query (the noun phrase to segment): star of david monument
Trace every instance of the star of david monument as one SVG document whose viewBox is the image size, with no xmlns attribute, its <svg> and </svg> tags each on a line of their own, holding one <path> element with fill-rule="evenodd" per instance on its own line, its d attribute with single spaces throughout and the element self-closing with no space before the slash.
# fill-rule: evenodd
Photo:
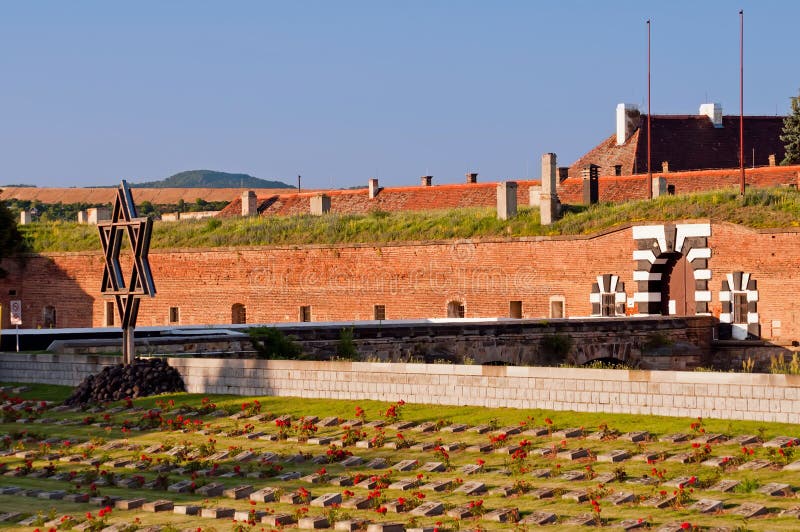
<svg viewBox="0 0 800 532">
<path fill-rule="evenodd" d="M 104 296 L 114 298 L 116 310 L 121 325 L 123 342 L 122 351 L 124 364 L 131 364 L 135 356 L 134 334 L 141 297 L 155 297 L 156 291 L 148 259 L 148 254 L 152 229 L 152 220 L 146 217 L 138 217 L 130 189 L 127 183 L 124 179 L 117 191 L 112 214 L 110 221 L 98 222 L 98 228 L 105 259 L 101 291 Z M 127 236 L 131 256 L 130 273 L 127 282 L 120 261 L 120 256 L 123 240 Z"/>
</svg>

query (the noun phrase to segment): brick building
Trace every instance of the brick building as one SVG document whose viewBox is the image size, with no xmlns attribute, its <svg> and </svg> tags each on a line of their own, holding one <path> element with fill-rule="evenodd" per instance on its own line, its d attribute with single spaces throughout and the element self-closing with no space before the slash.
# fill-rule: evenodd
<svg viewBox="0 0 800 532">
<path fill-rule="evenodd" d="M 591 236 L 545 237 L 487 240 L 348 245 L 156 250 L 150 255 L 159 296 L 142 302 L 138 325 L 167 325 L 467 317 L 549 318 L 635 314 L 710 314 L 719 318 L 735 337 L 758 336 L 779 343 L 800 340 L 800 303 L 794 295 L 800 291 L 800 232 L 795 229 L 754 230 L 730 224 L 690 221 L 686 223 L 625 226 Z M 103 259 L 99 252 L 42 254 L 2 263 L 10 276 L 0 281 L 0 302 L 6 309 L 10 299 L 22 299 L 24 327 L 99 327 L 116 323 L 111 305 L 99 296 Z"/>
</svg>

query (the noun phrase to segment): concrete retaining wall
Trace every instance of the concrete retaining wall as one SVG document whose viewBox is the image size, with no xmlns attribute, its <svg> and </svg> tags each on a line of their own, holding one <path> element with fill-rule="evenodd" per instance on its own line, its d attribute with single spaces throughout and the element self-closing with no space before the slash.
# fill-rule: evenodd
<svg viewBox="0 0 800 532">
<path fill-rule="evenodd" d="M 348 399 L 402 400 L 419 403 L 543 409 L 755 420 L 800 423 L 800 376 L 785 375 L 660 371 L 595 370 L 591 369 L 462 365 L 285 361 L 170 358 L 169 363 L 180 371 L 190 392 Z M 119 360 L 115 357 L 1 354 L 0 359 L 0 381 L 53 383 L 74 385 L 87 375 Z"/>
</svg>

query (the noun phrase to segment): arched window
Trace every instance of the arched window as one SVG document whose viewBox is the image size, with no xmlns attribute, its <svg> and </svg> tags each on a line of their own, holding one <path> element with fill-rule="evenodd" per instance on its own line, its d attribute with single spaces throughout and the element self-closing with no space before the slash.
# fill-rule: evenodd
<svg viewBox="0 0 800 532">
<path fill-rule="evenodd" d="M 43 308 L 42 313 L 42 328 L 52 328 L 56 327 L 56 310 L 54 306 L 48 305 Z"/>
<path fill-rule="evenodd" d="M 460 301 L 454 300 L 447 303 L 447 318 L 464 318 L 465 314 L 465 307 Z"/>
<path fill-rule="evenodd" d="M 247 322 L 246 317 L 246 308 L 242 303 L 237 303 L 232 305 L 231 312 L 231 324 L 244 324 Z"/>
</svg>

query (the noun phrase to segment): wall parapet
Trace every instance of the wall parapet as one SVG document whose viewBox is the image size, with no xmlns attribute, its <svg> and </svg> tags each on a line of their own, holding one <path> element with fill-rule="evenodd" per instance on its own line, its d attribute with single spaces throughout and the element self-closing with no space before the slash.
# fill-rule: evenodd
<svg viewBox="0 0 800 532">
<path fill-rule="evenodd" d="M 448 405 L 461 405 L 687 417 L 698 417 L 792 423 L 800 423 L 800 376 L 790 375 L 534 367 L 352 362 L 321 362 L 282 360 L 169 358 L 167 362 L 181 373 L 189 392 L 243 395 L 363 400 L 367 399 Z M 120 360 L 115 357 L 4 354 L 0 359 L 0 380 L 75 385 L 87 375 Z"/>
</svg>

